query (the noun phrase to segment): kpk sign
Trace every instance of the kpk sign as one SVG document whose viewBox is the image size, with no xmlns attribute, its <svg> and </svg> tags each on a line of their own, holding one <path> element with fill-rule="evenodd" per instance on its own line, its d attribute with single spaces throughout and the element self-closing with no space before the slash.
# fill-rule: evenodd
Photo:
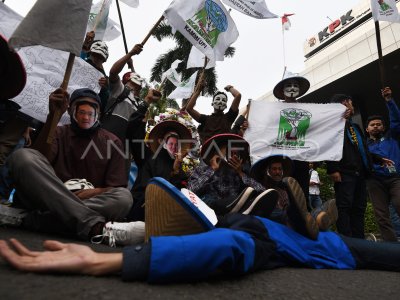
<svg viewBox="0 0 400 300">
<path fill-rule="evenodd" d="M 333 38 L 338 36 L 347 32 L 361 22 L 363 18 L 367 18 L 367 15 L 371 13 L 370 1 L 365 0 L 364 2 L 348 11 L 340 17 L 335 20 L 330 24 L 320 31 L 315 35 L 307 39 L 307 40 L 304 44 L 304 54 L 306 58 L 310 56 L 318 49 L 327 45 L 334 40 Z M 395 1 L 399 2 L 400 0 Z"/>
</svg>

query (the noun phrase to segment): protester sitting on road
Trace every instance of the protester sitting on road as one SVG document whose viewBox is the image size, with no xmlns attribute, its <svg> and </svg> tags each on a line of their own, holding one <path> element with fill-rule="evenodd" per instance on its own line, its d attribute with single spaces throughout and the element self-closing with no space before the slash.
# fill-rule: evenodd
<svg viewBox="0 0 400 300">
<path fill-rule="evenodd" d="M 204 161 L 203 165 L 198 166 L 193 172 L 188 182 L 188 189 L 194 193 L 199 197 L 219 215 L 224 215 L 228 213 L 239 212 L 267 217 L 275 206 L 277 199 L 277 191 L 267 190 L 259 183 L 248 176 L 244 166 L 249 163 L 249 144 L 241 136 L 227 133 L 215 135 L 203 143 L 201 150 L 201 156 Z"/>
<path fill-rule="evenodd" d="M 75 234 L 80 238 L 86 240 L 98 235 L 102 235 L 104 231 L 112 230 L 112 223 L 108 221 L 123 220 L 132 205 L 132 196 L 126 187 L 127 177 L 124 171 L 124 161 L 121 142 L 116 136 L 101 128 L 99 122 L 100 100 L 96 92 L 86 88 L 74 90 L 70 98 L 66 91 L 60 88 L 49 95 L 49 114 L 45 124 L 34 144 L 32 149 L 20 149 L 13 153 L 8 160 L 7 164 L 16 189 L 14 200 L 16 206 L 24 209 L 1 206 L 0 215 L 0 224 L 8 224 L 21 225 L 26 228 L 48 232 Z M 72 124 L 58 127 L 51 144 L 48 137 L 55 116 L 60 117 L 67 109 L 69 103 L 68 111 Z M 79 190 L 73 193 L 63 183 L 71 179 L 82 179 L 86 182 L 90 182 L 94 188 Z M 136 226 L 144 232 L 144 224 L 139 222 Z M 56 117 L 55 124 L 59 121 Z"/>
<path fill-rule="evenodd" d="M 74 244 L 66 244 L 56 241 L 44 241 L 45 251 L 31 251 L 14 238 L 10 240 L 13 249 L 4 240 L 0 241 L 0 254 L 6 261 L 19 270 L 32 272 L 71 273 L 100 276 L 120 273 L 124 281 L 145 280 L 150 283 L 162 283 L 184 281 L 197 281 L 208 278 L 216 273 L 240 276 L 256 271 L 288 266 L 321 269 L 339 269 L 343 270 L 366 269 L 393 271 L 400 272 L 400 243 L 378 243 L 342 236 L 332 232 L 321 232 L 317 240 L 312 241 L 286 227 L 267 219 L 240 214 L 231 214 L 219 219 L 215 228 L 194 204 L 178 195 L 179 191 L 168 189 L 162 181 L 154 179 L 150 184 L 151 190 L 149 197 L 156 201 L 159 194 L 166 193 L 176 195 L 168 201 L 160 198 L 157 210 L 164 211 L 175 201 L 175 211 L 177 215 L 185 214 L 184 218 L 177 219 L 174 227 L 176 234 L 171 231 L 171 236 L 156 236 L 152 233 L 148 243 L 125 247 L 121 253 L 96 253 L 87 246 Z M 198 228 L 203 228 L 201 233 L 177 236 L 181 230 L 187 228 L 187 220 L 198 224 Z M 146 221 L 154 224 L 153 233 L 162 230 L 166 223 Z"/>
<path fill-rule="evenodd" d="M 144 205 L 145 199 L 145 191 L 148 181 L 154 177 L 160 177 L 164 178 L 180 189 L 183 187 L 183 183 L 187 181 L 187 175 L 183 171 L 181 166 L 183 159 L 188 153 L 192 146 L 192 135 L 189 129 L 184 125 L 177 121 L 167 120 L 159 123 L 154 126 L 150 132 L 148 138 L 148 144 L 151 151 L 152 155 L 146 159 L 143 166 L 139 169 L 138 176 L 131 190 L 134 202 L 131 210 L 127 217 L 128 221 L 144 221 L 144 215 L 145 209 Z"/>
<path fill-rule="evenodd" d="M 202 114 L 194 109 L 197 99 L 201 92 L 203 84 L 202 80 L 196 87 L 196 89 L 189 100 L 186 109 L 190 116 L 200 124 L 198 130 L 200 137 L 201 143 L 203 143 L 208 139 L 217 134 L 227 133 L 231 132 L 232 125 L 238 115 L 241 96 L 240 92 L 231 85 L 227 85 L 225 88 L 226 91 L 231 93 L 234 98 L 228 112 L 224 114 L 224 110 L 227 108 L 228 96 L 223 92 L 219 91 L 214 94 L 212 104 L 214 110 L 213 114 L 209 115 Z"/>
<path fill-rule="evenodd" d="M 317 239 L 320 230 L 325 231 L 336 222 L 337 216 L 337 212 L 335 204 L 335 200 L 326 201 L 322 207 L 314 209 L 309 213 L 307 209 L 307 201 L 301 188 L 295 179 L 289 176 L 293 173 L 294 162 L 288 157 L 281 155 L 271 155 L 256 162 L 251 169 L 250 175 L 268 189 L 272 188 L 278 191 L 279 197 L 276 206 L 271 214 L 267 218 L 292 228 L 298 232 L 312 239 Z"/>
<path fill-rule="evenodd" d="M 368 149 L 371 153 L 386 157 L 394 162 L 394 165 L 383 166 L 379 164 L 373 164 L 373 170 L 372 174 L 367 180 L 367 188 L 369 196 L 373 205 L 374 211 L 383 241 L 397 241 L 396 233 L 391 223 L 389 207 L 391 202 L 396 213 L 400 214 L 400 116 L 400 111 L 395 102 L 392 96 L 392 92 L 389 87 L 385 87 L 381 92 L 389 111 L 390 125 L 386 132 L 385 124 L 383 116 L 376 115 L 368 117 L 366 131 L 368 135 L 367 141 Z"/>
</svg>

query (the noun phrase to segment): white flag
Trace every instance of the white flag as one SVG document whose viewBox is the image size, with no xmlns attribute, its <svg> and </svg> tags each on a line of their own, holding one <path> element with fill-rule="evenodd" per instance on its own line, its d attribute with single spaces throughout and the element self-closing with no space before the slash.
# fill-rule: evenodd
<svg viewBox="0 0 400 300">
<path fill-rule="evenodd" d="M 261 158 L 271 155 L 278 154 L 282 154 L 287 155 L 291 158 L 303 161 L 321 161 L 325 160 L 338 161 L 342 158 L 345 119 L 342 116 L 346 108 L 340 104 L 315 104 L 293 103 L 274 103 L 263 101 L 252 101 L 249 114 L 249 124 L 251 124 L 245 133 L 244 138 L 249 142 L 252 161 L 254 162 Z"/>
<path fill-rule="evenodd" d="M 175 60 L 171 65 L 171 66 L 168 70 L 163 73 L 161 78 L 163 82 L 166 78 L 167 79 L 172 82 L 175 86 L 179 86 L 181 83 L 181 74 L 177 73 L 176 69 L 178 66 L 182 61 L 183 60 Z"/>
<path fill-rule="evenodd" d="M 63 79 L 63 71 L 67 62 L 69 54 L 63 51 L 47 48 L 42 46 L 22 47 L 18 52 L 24 64 L 27 74 L 27 81 L 24 89 L 16 98 L 12 99 L 22 107 L 20 111 L 40 121 L 45 122 L 48 114 L 48 98 L 50 93 L 60 86 Z M 76 89 L 86 87 L 99 93 L 100 87 L 97 80 L 104 75 L 92 66 L 80 58 L 75 58 L 74 64 L 68 88 L 70 94 Z M 22 17 L 2 3 L 0 3 L 0 32 L 8 39 L 18 26 L 22 19 Z M 66 112 L 60 121 L 63 124 L 70 123 L 70 118 Z M 5 26 L 6 22 L 9 26 Z"/>
<path fill-rule="evenodd" d="M 187 69 L 192 68 L 200 68 L 204 67 L 204 63 L 205 55 L 195 47 L 193 46 L 192 46 L 187 63 Z M 215 61 L 209 59 L 207 64 L 206 69 L 209 69 L 215 67 Z"/>
<path fill-rule="evenodd" d="M 209 58 L 215 60 L 220 61 L 224 60 L 224 54 L 226 50 L 238 37 L 239 33 L 233 20 L 223 5 L 219 0 L 191 0 L 189 5 L 187 0 L 174 0 L 163 14 L 167 18 L 170 25 L 180 32 L 184 36 L 197 48 Z"/>
<path fill-rule="evenodd" d="M 33 7 L 22 21 L 9 40 L 9 45 L 16 48 L 25 46 L 40 45 L 72 53 L 76 56 L 80 55 L 82 49 L 82 45 L 85 35 L 87 22 L 92 1 L 90 0 L 37 0 Z"/>
<path fill-rule="evenodd" d="M 275 14 L 270 11 L 269 10 L 264 0 L 253 1 L 249 0 L 222 0 L 225 4 L 242 13 L 257 19 L 278 18 L 278 15 Z"/>
<path fill-rule="evenodd" d="M 193 92 L 198 71 L 196 71 L 196 72 L 192 74 L 190 78 L 186 80 L 181 82 L 181 84 L 166 98 L 173 99 L 185 99 L 190 98 Z"/>
<path fill-rule="evenodd" d="M 122 0 L 120 1 L 131 7 L 136 8 L 139 6 L 139 0 Z"/>
<path fill-rule="evenodd" d="M 102 0 L 98 2 L 93 4 L 90 11 L 87 27 L 87 32 L 91 31 L 95 31 L 95 40 L 111 41 L 116 38 L 121 34 L 118 29 L 119 25 L 114 21 L 109 18 L 109 12 L 112 0 Z"/>
<path fill-rule="evenodd" d="M 396 4 L 396 0 L 371 0 L 371 8 L 374 21 L 400 22 L 400 18 Z"/>
</svg>

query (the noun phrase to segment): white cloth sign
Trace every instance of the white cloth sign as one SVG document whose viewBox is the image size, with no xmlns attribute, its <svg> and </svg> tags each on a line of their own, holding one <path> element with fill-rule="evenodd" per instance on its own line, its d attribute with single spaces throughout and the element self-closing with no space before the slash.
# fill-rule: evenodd
<svg viewBox="0 0 400 300">
<path fill-rule="evenodd" d="M 374 21 L 400 22 L 400 18 L 396 4 L 396 0 L 371 0 L 371 8 Z"/>
<path fill-rule="evenodd" d="M 294 103 L 274 103 L 263 101 L 252 101 L 249 114 L 249 127 L 246 131 L 244 137 L 250 143 L 250 151 L 252 162 L 267 156 L 277 154 L 283 154 L 288 156 L 293 159 L 305 161 L 321 161 L 325 160 L 338 161 L 342 158 L 345 120 L 342 116 L 345 111 L 345 107 L 341 104 L 316 104 Z"/>
<path fill-rule="evenodd" d="M 189 5 L 187 0 L 174 0 L 163 14 L 170 25 L 181 33 L 191 43 L 210 59 L 220 61 L 224 60 L 224 54 L 226 50 L 239 36 L 235 23 L 223 5 L 219 0 L 191 0 Z"/>
<path fill-rule="evenodd" d="M 38 0 L 22 21 L 14 32 L 9 41 L 10 46 L 17 48 L 21 47 L 39 45 L 72 53 L 76 56 L 79 56 L 82 48 L 82 44 L 85 36 L 86 27 L 92 1 L 88 0 Z"/>
<path fill-rule="evenodd" d="M 18 52 L 25 66 L 27 73 L 27 82 L 25 88 L 16 98 L 12 99 L 22 107 L 20 111 L 40 121 L 45 122 L 48 114 L 48 108 L 49 94 L 61 86 L 64 75 L 65 67 L 67 64 L 69 53 L 41 46 L 23 47 Z M 67 91 L 71 94 L 76 89 L 85 87 L 93 90 L 97 93 L 101 90 L 98 82 L 99 78 L 103 77 L 104 75 L 82 59 L 75 57 L 74 64 Z M 71 122 L 69 116 L 66 112 L 61 119 L 59 124 L 67 124 Z"/>
<path fill-rule="evenodd" d="M 185 99 L 190 98 L 192 94 L 195 86 L 195 83 L 198 71 L 196 71 L 196 72 L 192 74 L 190 78 L 184 81 L 182 81 L 180 85 L 170 94 L 169 94 L 167 98 L 172 99 Z"/>
<path fill-rule="evenodd" d="M 267 6 L 264 0 L 259 1 L 243 0 L 222 0 L 225 4 L 242 13 L 251 17 L 259 19 L 276 18 L 278 18 L 278 16 L 270 11 Z"/>
<path fill-rule="evenodd" d="M 61 85 L 66 67 L 69 53 L 40 46 L 21 48 L 18 53 L 21 57 L 27 72 L 27 82 L 23 91 L 13 100 L 22 106 L 21 111 L 30 116 L 43 122 L 45 121 L 48 113 L 48 95 Z M 75 58 L 74 64 L 68 88 L 70 95 L 75 89 L 86 87 L 90 88 L 96 92 L 99 92 L 100 88 L 98 84 L 98 79 L 104 76 L 88 63 L 79 58 Z M 2 3 L 0 3 L 0 33 L 9 38 L 21 21 L 22 17 Z M 70 123 L 69 115 L 65 114 L 60 121 L 61 125 Z"/>
</svg>

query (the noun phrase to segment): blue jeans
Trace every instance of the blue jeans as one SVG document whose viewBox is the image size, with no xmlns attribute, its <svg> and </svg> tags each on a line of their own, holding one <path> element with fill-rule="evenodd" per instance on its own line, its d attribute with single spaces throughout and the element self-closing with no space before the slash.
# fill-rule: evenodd
<svg viewBox="0 0 400 300">
<path fill-rule="evenodd" d="M 310 194 L 309 197 L 309 205 L 311 209 L 314 209 L 322 206 L 322 201 L 319 195 L 314 195 Z"/>
<path fill-rule="evenodd" d="M 349 248 L 356 262 L 356 268 L 359 269 L 383 270 L 392 271 L 400 271 L 400 243 L 396 242 L 374 242 L 356 238 L 352 238 L 344 236 L 341 236 L 342 239 Z"/>
</svg>

